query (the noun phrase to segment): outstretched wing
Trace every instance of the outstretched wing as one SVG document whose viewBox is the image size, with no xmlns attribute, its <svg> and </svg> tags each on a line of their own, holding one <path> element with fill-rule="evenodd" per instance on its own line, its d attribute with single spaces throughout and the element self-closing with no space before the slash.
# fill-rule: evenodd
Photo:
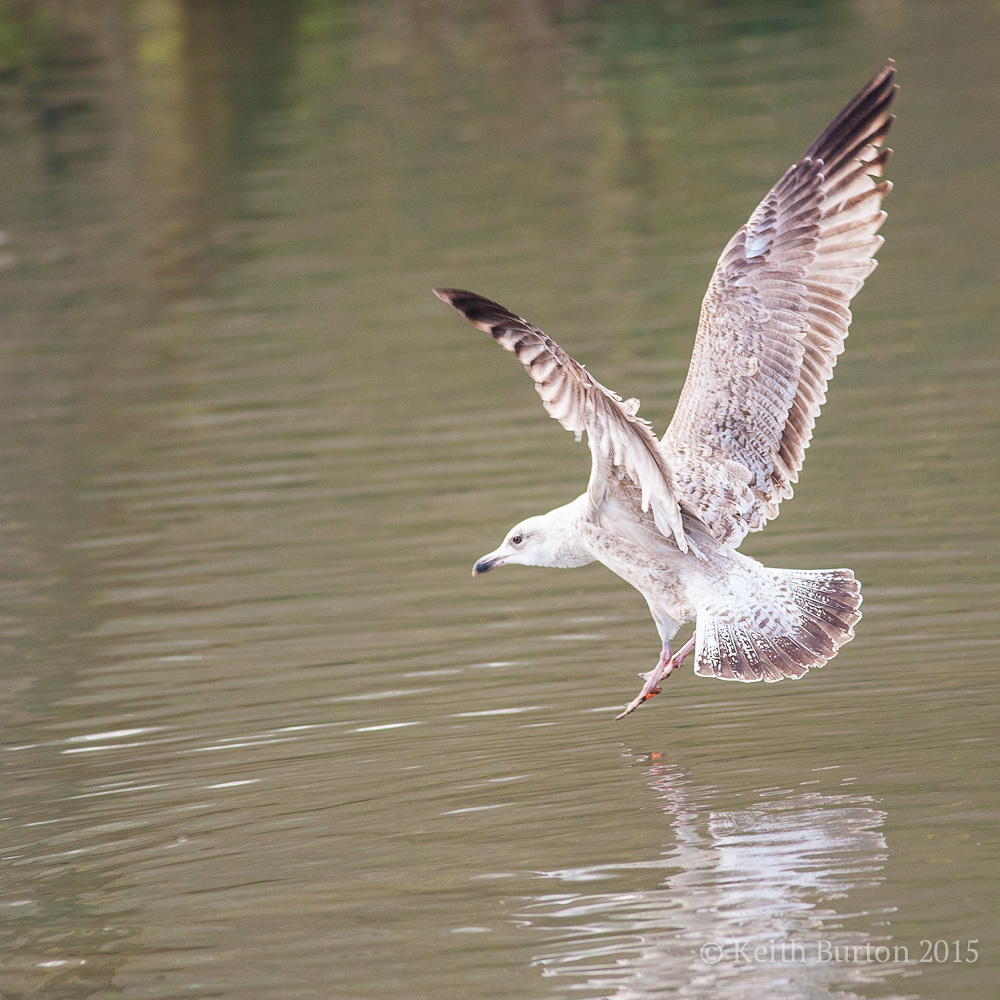
<svg viewBox="0 0 1000 1000">
<path fill-rule="evenodd" d="M 586 430 L 592 455 L 592 471 L 588 490 L 595 505 L 600 506 L 610 477 L 623 472 L 641 489 L 643 511 L 651 509 L 657 527 L 667 537 L 673 536 L 682 552 L 687 550 L 680 512 L 672 490 L 669 471 L 664 454 L 648 422 L 637 416 L 638 400 L 623 402 L 619 396 L 596 381 L 585 369 L 539 329 L 497 303 L 473 293 L 455 289 L 436 289 L 434 294 L 460 311 L 474 326 L 491 335 L 504 349 L 517 356 L 531 377 L 548 413 L 579 438 Z"/>
<path fill-rule="evenodd" d="M 663 440 L 677 496 L 693 504 L 718 540 L 734 546 L 777 514 L 780 501 L 791 496 L 838 355 L 842 352 L 851 317 L 848 305 L 876 264 L 873 256 L 884 240 L 876 234 L 885 217 L 879 206 L 892 185 L 879 181 L 892 150 L 879 149 L 894 119 L 887 113 L 897 89 L 891 59 L 782 177 L 723 251 L 705 296 L 691 366 L 673 418 Z"/>
</svg>

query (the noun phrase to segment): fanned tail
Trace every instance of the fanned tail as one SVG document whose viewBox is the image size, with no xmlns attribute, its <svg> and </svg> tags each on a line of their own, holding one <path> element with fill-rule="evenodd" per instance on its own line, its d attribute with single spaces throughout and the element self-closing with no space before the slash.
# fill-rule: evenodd
<svg viewBox="0 0 1000 1000">
<path fill-rule="evenodd" d="M 757 564 L 755 577 L 761 588 L 754 594 L 753 609 L 706 609 L 699 612 L 696 625 L 695 672 L 701 676 L 746 682 L 763 681 L 768 682 L 801 677 L 810 669 L 821 667 L 837 654 L 838 649 L 854 637 L 854 626 L 861 617 L 860 607 L 862 600 L 860 585 L 850 569 L 804 571 L 772 569 Z"/>
</svg>

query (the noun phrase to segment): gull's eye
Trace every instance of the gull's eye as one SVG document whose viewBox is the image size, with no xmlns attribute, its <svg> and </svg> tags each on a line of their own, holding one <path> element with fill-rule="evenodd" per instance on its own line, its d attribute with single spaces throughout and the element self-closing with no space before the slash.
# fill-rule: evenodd
<svg viewBox="0 0 1000 1000">
<path fill-rule="evenodd" d="M 516 546 L 521 545 L 523 541 L 523 537 L 521 533 L 514 535 L 511 539 L 511 543 Z"/>
</svg>

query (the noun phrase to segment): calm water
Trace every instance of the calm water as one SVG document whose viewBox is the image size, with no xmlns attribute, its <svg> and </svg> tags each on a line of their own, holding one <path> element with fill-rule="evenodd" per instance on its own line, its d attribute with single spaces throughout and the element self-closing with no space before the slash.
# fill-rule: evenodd
<svg viewBox="0 0 1000 1000">
<path fill-rule="evenodd" d="M 997 828 L 998 413 L 999 12 L 995 4 L 375 4 L 69 0 L 5 12 L 0 40 L 0 286 L 3 304 L 0 463 L 2 714 L 0 993 L 7 998 L 658 998 L 988 997 L 1000 973 Z M 678 676 L 649 708 L 612 722 L 659 650 L 642 598 L 599 566 L 561 573 L 513 567 L 473 582 L 469 568 L 516 520 L 569 499 L 583 487 L 590 459 L 544 412 L 517 366 L 428 293 L 435 283 L 472 287 L 527 314 L 664 427 L 687 366 L 700 299 L 719 250 L 773 181 L 889 54 L 899 61 L 901 89 L 883 263 L 855 304 L 855 324 L 794 501 L 746 550 L 775 566 L 853 566 L 866 587 L 859 637 L 825 670 L 797 684 L 742 687 Z"/>
</svg>

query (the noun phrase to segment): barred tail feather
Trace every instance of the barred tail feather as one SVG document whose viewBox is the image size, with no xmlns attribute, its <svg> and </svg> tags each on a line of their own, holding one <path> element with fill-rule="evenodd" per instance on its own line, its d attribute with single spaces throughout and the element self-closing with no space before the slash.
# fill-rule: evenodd
<svg viewBox="0 0 1000 1000">
<path fill-rule="evenodd" d="M 849 569 L 807 571 L 760 568 L 762 587 L 756 598 L 759 602 L 753 611 L 712 609 L 699 612 L 696 625 L 695 672 L 701 676 L 748 682 L 761 681 L 770 682 L 803 676 L 808 669 L 821 667 L 837 654 L 839 648 L 854 637 L 854 626 L 861 617 L 861 586 Z"/>
</svg>

